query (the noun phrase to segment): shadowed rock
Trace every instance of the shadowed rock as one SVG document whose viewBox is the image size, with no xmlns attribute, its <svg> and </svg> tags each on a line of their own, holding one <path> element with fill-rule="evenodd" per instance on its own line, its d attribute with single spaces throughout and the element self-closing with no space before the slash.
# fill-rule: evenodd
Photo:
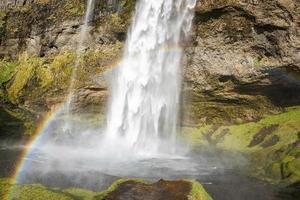
<svg viewBox="0 0 300 200">
<path fill-rule="evenodd" d="M 170 181 L 160 180 L 157 182 L 152 184 L 148 184 L 134 181 L 129 181 L 122 183 L 113 191 L 103 198 L 103 200 L 197 200 L 195 199 L 207 200 L 212 199 L 205 193 L 204 189 L 202 194 L 195 195 L 195 193 L 192 193 L 192 190 L 195 190 L 193 184 L 195 183 L 188 181 L 181 180 L 175 181 Z"/>
<path fill-rule="evenodd" d="M 277 125 L 272 125 L 265 127 L 262 128 L 258 133 L 253 136 L 253 138 L 248 147 L 252 147 L 259 144 L 264 141 L 264 140 L 267 136 L 271 134 L 276 130 L 278 129 L 279 125 L 275 124 Z"/>
</svg>

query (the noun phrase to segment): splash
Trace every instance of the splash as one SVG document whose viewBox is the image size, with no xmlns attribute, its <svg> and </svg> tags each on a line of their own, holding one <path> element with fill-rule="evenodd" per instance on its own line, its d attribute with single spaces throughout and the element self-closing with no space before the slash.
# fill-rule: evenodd
<svg viewBox="0 0 300 200">
<path fill-rule="evenodd" d="M 191 28 L 193 16 L 193 10 L 196 0 L 141 0 L 137 5 L 132 27 L 128 35 L 123 60 L 113 76 L 112 85 L 112 96 L 108 114 L 106 138 L 104 145 L 111 146 L 118 143 L 119 148 L 123 148 L 129 151 L 147 155 L 154 155 L 158 153 L 175 153 L 176 133 L 180 90 L 181 86 L 180 69 L 182 54 L 180 47 L 180 42 L 182 38 L 187 36 Z"/>
</svg>

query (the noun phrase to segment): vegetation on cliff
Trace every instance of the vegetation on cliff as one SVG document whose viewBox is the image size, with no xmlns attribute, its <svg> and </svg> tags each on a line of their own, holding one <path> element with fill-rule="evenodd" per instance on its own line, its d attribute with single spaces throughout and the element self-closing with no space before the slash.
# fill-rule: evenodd
<svg viewBox="0 0 300 200">
<path fill-rule="evenodd" d="M 300 148 L 300 125 L 299 121 L 300 117 L 300 107 L 291 107 L 286 112 L 279 114 L 266 116 L 260 120 L 243 124 L 223 126 L 211 125 L 202 126 L 198 128 L 184 128 L 183 133 L 187 140 L 194 145 L 209 145 L 221 149 L 229 151 L 246 153 L 251 161 L 251 168 L 252 172 L 256 177 L 270 181 L 274 183 L 281 183 L 290 184 L 300 181 L 299 170 Z"/>
<path fill-rule="evenodd" d="M 197 4 L 195 26 L 191 42 L 187 46 L 186 52 L 187 58 L 183 91 L 189 98 L 182 110 L 186 113 L 187 123 L 198 128 L 184 127 L 184 134 L 189 142 L 197 146 L 209 145 L 224 150 L 242 152 L 250 158 L 252 166 L 252 175 L 272 182 L 289 184 L 300 181 L 300 135 L 300 109 L 299 62 L 299 7 L 299 1 L 252 1 L 248 4 L 233 0 L 205 0 Z M 7 136 L 19 132 L 23 134 L 31 134 L 35 128 L 36 116 L 44 113 L 63 101 L 66 96 L 72 69 L 74 65 L 76 43 L 81 25 L 80 21 L 85 10 L 84 0 L 39 0 L 34 3 L 7 9 L 0 11 L 0 123 L 0 134 Z M 107 97 L 106 86 L 99 78 L 117 63 L 130 21 L 131 14 L 135 4 L 134 0 L 120 1 L 115 5 L 109 5 L 97 0 L 95 20 L 91 21 L 90 37 L 85 52 L 81 57 L 76 84 L 78 95 L 78 106 L 86 108 L 92 104 L 104 105 Z M 94 197 L 95 193 L 77 189 L 72 189 L 61 192 L 34 185 L 21 187 L 20 191 L 27 191 L 28 187 L 45 194 L 45 198 L 67 199 L 72 197 L 87 199 Z M 101 194 L 97 194 L 100 199 Z"/>
</svg>

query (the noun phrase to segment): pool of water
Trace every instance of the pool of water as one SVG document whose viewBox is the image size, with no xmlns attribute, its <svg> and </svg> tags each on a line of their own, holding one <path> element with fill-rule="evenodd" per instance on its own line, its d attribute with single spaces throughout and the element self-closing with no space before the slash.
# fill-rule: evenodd
<svg viewBox="0 0 300 200">
<path fill-rule="evenodd" d="M 215 200 L 271 200 L 296 199 L 292 196 L 293 192 L 300 188 L 283 188 L 276 186 L 248 177 L 241 169 L 246 168 L 247 164 L 245 160 L 237 155 L 228 155 L 218 152 L 198 150 L 191 153 L 186 157 L 160 158 L 151 158 L 126 161 L 115 163 L 104 161 L 98 161 L 94 159 L 80 158 L 74 162 L 70 165 L 68 158 L 65 158 L 65 163 L 38 153 L 32 154 L 26 157 L 26 163 L 19 175 L 18 180 L 22 183 L 40 183 L 46 186 L 59 188 L 78 187 L 99 191 L 105 189 L 114 181 L 120 178 L 143 178 L 152 181 L 156 181 L 160 179 L 177 179 L 188 178 L 195 179 L 202 183 L 205 188 Z M 22 151 L 22 145 L 8 145 L 0 147 L 0 177 L 9 177 L 14 173 L 18 159 L 19 159 Z"/>
</svg>

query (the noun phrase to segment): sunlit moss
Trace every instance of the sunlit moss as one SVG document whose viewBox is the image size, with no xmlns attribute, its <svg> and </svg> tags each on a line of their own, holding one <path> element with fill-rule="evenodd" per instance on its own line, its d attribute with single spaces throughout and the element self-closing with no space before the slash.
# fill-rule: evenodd
<svg viewBox="0 0 300 200">
<path fill-rule="evenodd" d="M 11 190 L 13 184 L 13 180 L 11 179 L 0 178 L 0 199 L 3 200 L 9 200 L 9 194 Z"/>
<path fill-rule="evenodd" d="M 263 148 L 259 146 L 253 147 L 248 147 L 250 142 L 258 131 L 264 127 L 271 125 L 278 124 L 279 126 L 278 130 L 274 131 L 273 135 L 277 134 L 280 138 L 280 141 L 275 146 L 281 146 L 285 144 L 288 144 L 296 140 L 297 140 L 297 134 L 300 129 L 299 116 L 300 118 L 300 108 L 292 108 L 281 114 L 267 116 L 261 120 L 257 122 L 252 122 L 238 125 L 224 126 L 220 126 L 217 131 L 213 134 L 213 138 L 217 138 L 224 129 L 229 129 L 228 133 L 224 137 L 224 141 L 217 143 L 218 147 L 227 149 L 234 150 L 249 152 L 258 150 Z M 199 128 L 188 128 L 191 130 L 185 134 L 190 138 L 201 139 L 197 141 L 192 141 L 196 144 L 203 143 L 204 142 L 200 140 L 205 138 L 201 137 L 210 126 L 204 126 Z M 266 137 L 267 140 L 270 136 Z"/>
<path fill-rule="evenodd" d="M 6 15 L 6 13 L 2 11 L 0 11 L 0 29 L 3 28 L 3 27 L 5 23 L 4 19 Z"/>
<path fill-rule="evenodd" d="M 189 144 L 196 145 L 208 145 L 208 141 L 205 138 L 203 133 L 205 133 L 209 130 L 211 126 L 209 125 L 205 126 L 203 126 L 198 128 L 188 127 L 183 127 L 179 136 L 183 137 Z"/>
<path fill-rule="evenodd" d="M 275 183 L 292 183 L 300 180 L 299 166 L 300 140 L 300 107 L 291 107 L 281 114 L 269 115 L 258 121 L 236 125 L 224 126 L 211 126 L 207 125 L 199 128 L 184 128 L 183 136 L 192 144 L 197 146 L 202 145 L 213 145 L 217 148 L 225 150 L 241 152 L 246 154 L 250 159 L 252 174 L 257 177 Z M 261 135 L 261 140 L 254 145 L 250 145 L 259 135 Z M 263 133 L 267 128 L 274 126 L 277 128 L 271 129 L 267 132 Z"/>
<path fill-rule="evenodd" d="M 108 194 L 109 194 L 118 188 L 122 184 L 129 181 L 132 182 L 148 184 L 149 183 L 142 179 L 120 179 L 114 182 L 107 190 L 100 192 L 96 192 L 84 189 L 77 188 L 63 189 L 65 190 L 47 188 L 39 184 L 28 184 L 24 185 L 14 184 L 12 179 L 0 179 L 0 195 L 1 199 L 6 200 L 10 200 L 14 199 L 19 200 L 54 200 L 102 200 L 106 198 Z M 212 199 L 200 183 L 194 180 L 182 180 L 191 185 L 191 188 L 187 198 L 190 200 L 212 200 Z"/>
<path fill-rule="evenodd" d="M 66 51 L 64 51 L 57 55 L 55 55 L 51 64 L 51 69 L 56 73 L 64 73 L 69 76 L 71 69 L 70 69 L 72 66 L 76 56 L 74 52 Z"/>
<path fill-rule="evenodd" d="M 45 187 L 41 185 L 33 184 L 35 185 L 15 185 L 13 184 L 13 180 L 9 179 L 0 179 L 0 196 L 2 200 L 10 200 L 14 199 L 19 200 L 46 200 L 44 199 L 51 200 L 74 200 L 74 199 L 67 195 L 61 192 L 54 190 L 50 190 Z"/>
<path fill-rule="evenodd" d="M 94 196 L 98 195 L 97 194 L 97 192 L 94 192 L 89 190 L 77 188 L 71 188 L 69 189 L 63 190 L 63 192 L 71 195 L 76 197 L 76 199 L 87 200 L 94 200 Z"/>
<path fill-rule="evenodd" d="M 0 69 L 1 73 L 0 74 L 0 85 L 10 80 L 13 76 L 15 72 L 15 70 L 17 66 L 17 62 L 10 62 L 4 59 L 5 60 L 0 60 Z"/>
<path fill-rule="evenodd" d="M 83 16 L 85 11 L 85 6 L 84 1 L 80 0 L 67 0 L 69 1 L 65 1 L 64 10 L 65 10 L 65 14 L 68 16 L 74 17 Z"/>
<path fill-rule="evenodd" d="M 54 80 L 54 77 L 52 72 L 50 68 L 49 70 L 49 66 L 45 65 L 41 65 L 43 66 L 39 66 L 38 70 L 36 70 L 37 74 L 38 77 L 40 82 L 40 86 L 43 88 L 45 88 L 49 87 Z"/>
<path fill-rule="evenodd" d="M 190 194 L 188 196 L 188 200 L 212 200 L 212 199 L 209 194 L 208 194 L 200 183 L 194 180 L 190 181 L 191 180 L 187 180 L 191 183 L 192 187 Z"/>
<path fill-rule="evenodd" d="M 41 59 L 40 59 L 36 57 L 29 58 L 27 55 L 22 55 L 20 58 L 19 63 L 15 77 L 13 82 L 8 89 L 8 94 L 13 103 L 14 103 L 21 94 L 21 90 L 23 89 L 34 74 L 35 68 L 39 67 L 42 63 Z"/>
<path fill-rule="evenodd" d="M 112 192 L 121 184 L 128 181 L 133 181 L 141 183 L 148 183 L 145 180 L 141 179 L 120 179 L 116 181 L 108 188 L 108 189 L 104 191 L 99 193 L 99 194 L 94 197 L 95 200 L 101 200 L 105 198 L 108 194 Z"/>
<path fill-rule="evenodd" d="M 21 185 L 19 186 L 14 186 L 13 188 L 12 195 L 11 195 L 13 199 L 24 200 L 33 200 L 31 199 L 38 200 L 46 200 L 44 199 L 51 200 L 73 200 L 73 198 L 62 193 L 58 191 L 53 190 L 49 190 L 45 187 L 41 185 Z"/>
<path fill-rule="evenodd" d="M 123 20 L 120 16 L 121 15 L 115 14 L 111 14 L 110 22 L 111 26 L 111 30 L 114 32 L 126 32 L 126 26 Z"/>
<path fill-rule="evenodd" d="M 300 107 L 295 107 L 297 108 L 292 108 L 285 112 L 281 114 L 268 116 L 257 122 L 253 122 L 239 125 L 225 127 L 230 129 L 229 134 L 225 135 L 225 140 L 219 144 L 219 147 L 228 149 L 248 152 L 252 152 L 263 148 L 258 146 L 252 148 L 248 146 L 250 141 L 252 140 L 254 135 L 262 128 L 271 125 L 279 125 L 279 128 L 271 134 L 280 136 L 280 141 L 271 148 L 279 148 L 284 145 L 289 144 L 297 140 L 298 138 L 297 134 L 300 130 Z"/>
</svg>

